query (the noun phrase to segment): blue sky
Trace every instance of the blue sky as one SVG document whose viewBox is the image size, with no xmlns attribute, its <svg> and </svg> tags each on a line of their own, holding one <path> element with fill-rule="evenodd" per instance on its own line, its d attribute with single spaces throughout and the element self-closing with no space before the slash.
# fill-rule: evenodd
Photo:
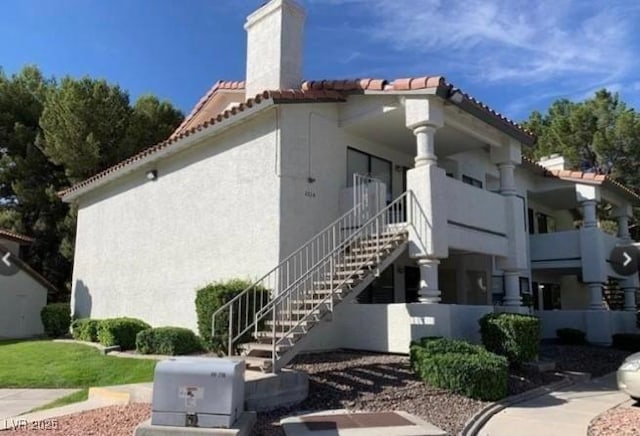
<svg viewBox="0 0 640 436">
<path fill-rule="evenodd" d="M 581 0 L 299 0 L 308 11 L 305 48 L 305 79 L 371 77 L 392 78 L 427 75 L 444 75 L 450 82 L 514 119 L 524 119 L 532 109 L 544 110 L 556 98 L 584 99 L 603 86 L 620 92 L 624 101 L 640 110 L 640 38 L 636 25 L 640 20 L 640 3 L 633 0 L 588 1 Z M 215 81 L 244 79 L 245 37 L 243 26 L 245 16 L 261 4 L 264 0 L 2 0 L 0 19 L 0 66 L 10 75 L 26 64 L 37 64 L 48 77 L 65 75 L 101 77 L 128 90 L 133 100 L 143 93 L 152 93 L 169 100 L 187 113 Z"/>
</svg>

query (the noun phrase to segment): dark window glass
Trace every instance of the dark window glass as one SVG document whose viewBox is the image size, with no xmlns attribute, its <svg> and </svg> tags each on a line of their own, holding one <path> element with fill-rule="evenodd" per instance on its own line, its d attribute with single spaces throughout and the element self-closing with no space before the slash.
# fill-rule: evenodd
<svg viewBox="0 0 640 436">
<path fill-rule="evenodd" d="M 392 196 L 392 165 L 390 161 L 386 160 L 352 148 L 348 148 L 347 153 L 347 186 L 353 186 L 353 174 L 367 175 L 380 180 L 385 183 L 387 192 L 386 197 L 387 203 L 391 202 Z"/>
<path fill-rule="evenodd" d="M 529 234 L 533 234 L 535 233 L 534 220 L 534 213 L 533 209 L 529 208 L 528 211 L 528 228 Z"/>
<path fill-rule="evenodd" d="M 536 215 L 538 227 L 538 233 L 543 234 L 543 233 L 547 233 L 549 232 L 548 225 L 548 216 L 542 213 L 538 212 Z"/>
</svg>

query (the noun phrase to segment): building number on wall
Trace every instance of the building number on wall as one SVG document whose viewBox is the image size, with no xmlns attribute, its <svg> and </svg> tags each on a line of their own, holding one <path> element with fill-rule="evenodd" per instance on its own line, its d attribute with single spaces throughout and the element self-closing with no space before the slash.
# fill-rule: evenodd
<svg viewBox="0 0 640 436">
<path fill-rule="evenodd" d="M 316 193 L 312 191 L 305 191 L 305 196 L 310 198 L 314 198 L 316 197 Z"/>
</svg>

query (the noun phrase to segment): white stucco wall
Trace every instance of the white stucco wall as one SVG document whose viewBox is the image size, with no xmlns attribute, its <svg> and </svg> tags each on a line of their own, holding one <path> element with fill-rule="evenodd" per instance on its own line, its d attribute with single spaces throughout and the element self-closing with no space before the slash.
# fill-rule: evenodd
<svg viewBox="0 0 640 436">
<path fill-rule="evenodd" d="M 40 317 L 40 312 L 47 302 L 47 289 L 22 270 L 11 276 L 0 276 L 0 338 L 24 338 L 43 334 L 43 328 Z"/>
<path fill-rule="evenodd" d="M 441 336 L 463 339 L 476 343 L 480 342 L 478 321 L 484 314 L 493 312 L 493 306 L 468 306 L 440 304 L 436 305 L 413 303 L 415 304 L 365 304 L 345 303 L 336 307 L 332 321 L 322 323 L 314 334 L 313 344 L 305 351 L 313 351 L 337 348 L 346 348 L 380 352 L 408 353 L 411 341 L 427 336 Z"/>
<path fill-rule="evenodd" d="M 280 124 L 282 129 L 281 204 L 281 232 L 283 236 L 281 243 L 281 256 L 285 256 L 297 248 L 340 215 L 340 198 L 342 190 L 347 187 L 347 149 L 350 147 L 390 161 L 392 165 L 392 186 L 394 197 L 402 193 L 402 171 L 396 171 L 396 166 L 412 167 L 414 156 L 398 150 L 351 134 L 338 125 L 339 104 L 298 104 L 282 106 L 280 112 Z M 313 183 L 309 182 L 308 177 L 315 179 Z"/>
<path fill-rule="evenodd" d="M 196 329 L 195 289 L 212 281 L 233 278 L 257 278 L 276 265 L 279 253 L 279 179 L 277 173 L 277 135 L 275 129 L 275 111 L 271 110 L 203 143 L 157 163 L 158 180 L 146 181 L 144 170 L 138 171 L 81 199 L 79 208 L 73 283 L 72 306 L 77 316 L 105 317 L 130 316 L 141 318 L 155 326 L 172 325 Z"/>
</svg>

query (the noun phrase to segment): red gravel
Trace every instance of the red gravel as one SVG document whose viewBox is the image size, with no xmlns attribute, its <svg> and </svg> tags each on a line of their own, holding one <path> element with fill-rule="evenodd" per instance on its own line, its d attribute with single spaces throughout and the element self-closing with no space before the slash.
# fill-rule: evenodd
<svg viewBox="0 0 640 436">
<path fill-rule="evenodd" d="M 640 407 L 618 407 L 607 411 L 592 420 L 588 429 L 588 436 L 625 436 L 640 435 Z"/>
<path fill-rule="evenodd" d="M 132 435 L 135 428 L 138 424 L 150 418 L 151 414 L 151 405 L 139 403 L 126 406 L 112 406 L 61 417 L 48 419 L 36 424 L 29 424 L 19 430 L 11 430 L 4 432 L 0 432 L 2 436 L 24 435 L 47 436 L 82 436 L 89 435 L 112 436 Z M 17 425 L 19 418 L 15 418 L 13 422 Z M 10 419 L 7 424 L 11 425 Z"/>
</svg>

